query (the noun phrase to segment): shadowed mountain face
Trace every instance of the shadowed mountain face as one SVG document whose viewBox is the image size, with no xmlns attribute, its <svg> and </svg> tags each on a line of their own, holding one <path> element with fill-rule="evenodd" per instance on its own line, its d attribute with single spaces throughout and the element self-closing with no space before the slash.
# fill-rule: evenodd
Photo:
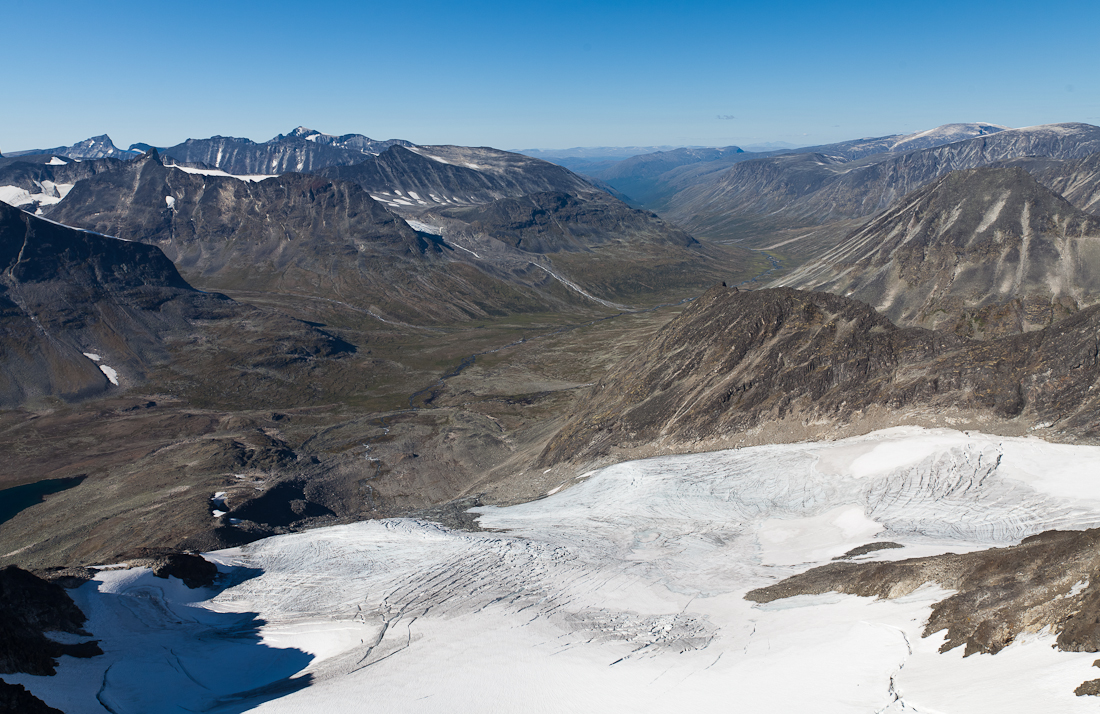
<svg viewBox="0 0 1100 714">
<path fill-rule="evenodd" d="M 197 293 L 182 279 L 172 264 L 157 248 L 67 228 L 35 217 L 0 203 L 0 406 L 9 407 L 52 394 L 68 400 L 87 397 L 112 389 L 111 375 L 99 365 L 111 366 L 116 381 L 123 385 L 140 383 L 149 364 L 168 358 L 161 337 L 171 331 L 187 328 L 191 320 L 219 316 L 231 309 L 232 302 L 221 296 Z M 102 362 L 91 359 L 83 353 L 97 354 Z"/>
<path fill-rule="evenodd" d="M 581 197 L 559 192 L 541 192 L 515 198 L 507 198 L 476 206 L 436 210 L 432 215 L 465 223 L 465 230 L 490 237 L 524 251 L 540 253 L 555 253 L 561 251 L 582 251 L 597 245 L 630 240 L 658 245 L 697 246 L 698 242 L 682 231 L 662 221 L 654 214 L 632 209 L 616 199 L 597 193 L 589 193 Z"/>
<path fill-rule="evenodd" d="M 1100 397 L 1091 388 L 1100 378 L 1100 308 L 1088 308 L 1048 329 L 980 343 L 919 328 L 900 329 L 865 304 L 835 295 L 778 289 L 747 292 L 714 287 L 659 333 L 651 344 L 617 366 L 593 388 L 584 406 L 552 440 L 541 457 L 546 465 L 567 460 L 587 461 L 609 455 L 612 449 L 628 449 L 658 442 L 665 449 L 696 449 L 782 421 L 790 439 L 794 424 L 833 430 L 872 411 L 904 413 L 910 424 L 922 414 L 976 415 L 1021 432 L 1034 425 L 1055 426 L 1062 433 L 1100 437 Z"/>
<path fill-rule="evenodd" d="M 308 370 L 309 364 L 355 352 L 354 347 L 303 322 L 236 303 L 222 295 L 195 291 L 157 247 L 66 227 L 0 203 L 0 408 L 19 407 L 52 397 L 73 401 L 141 385 L 153 371 L 170 364 L 185 379 L 200 379 L 218 388 L 229 388 L 250 376 L 259 378 L 251 388 L 259 393 L 271 382 L 286 381 L 285 372 Z M 245 375 L 230 365 L 251 364 Z"/>
<path fill-rule="evenodd" d="M 1081 211 L 1040 184 L 1021 168 L 985 168 L 954 172 L 898 201 L 893 207 L 854 233 L 822 258 L 782 279 L 780 284 L 843 294 L 868 303 L 898 324 L 948 329 L 965 336 L 984 337 L 1038 329 L 1100 299 L 1100 219 Z"/>
<path fill-rule="evenodd" d="M 734 230 L 745 216 L 765 216 L 776 224 L 809 225 L 868 216 L 887 208 L 893 201 L 951 171 L 981 167 L 1023 156 L 1042 156 L 1060 159 L 1080 159 L 1100 150 L 1100 128 L 1085 124 L 1059 124 L 1004 131 L 917 151 L 869 155 L 854 161 L 829 153 L 800 153 L 742 162 L 724 172 L 706 175 L 668 199 L 666 217 L 699 236 L 723 236 Z"/>
</svg>

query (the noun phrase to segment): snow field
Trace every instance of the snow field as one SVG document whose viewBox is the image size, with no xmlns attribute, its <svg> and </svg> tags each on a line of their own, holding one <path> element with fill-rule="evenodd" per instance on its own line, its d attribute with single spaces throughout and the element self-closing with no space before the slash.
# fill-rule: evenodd
<svg viewBox="0 0 1100 714">
<path fill-rule="evenodd" d="M 1004 545 L 1041 530 L 1100 526 L 1100 448 L 902 427 L 838 442 L 767 446 L 625 463 L 605 468 L 545 499 L 506 508 L 479 507 L 481 532 L 467 533 L 408 519 L 365 522 L 276 537 L 208 556 L 241 581 L 219 593 L 196 594 L 138 571 L 110 571 L 77 591 L 108 654 L 91 660 L 64 659 L 58 678 L 15 677 L 51 704 L 71 713 L 102 711 L 94 701 L 76 702 L 95 682 L 115 712 L 238 711 L 414 712 L 717 711 L 758 712 L 1094 712 L 1095 703 L 1072 695 L 1078 683 L 1095 677 L 1094 654 L 1056 652 L 1051 634 L 1029 635 L 998 654 L 962 658 L 962 647 L 941 655 L 942 634 L 920 638 L 932 604 L 949 594 L 929 586 L 891 602 L 836 594 L 802 596 L 756 606 L 743 594 L 870 542 L 888 539 L 905 547 L 871 552 L 858 560 L 891 559 Z M 307 689 L 239 695 L 293 677 Z"/>
</svg>

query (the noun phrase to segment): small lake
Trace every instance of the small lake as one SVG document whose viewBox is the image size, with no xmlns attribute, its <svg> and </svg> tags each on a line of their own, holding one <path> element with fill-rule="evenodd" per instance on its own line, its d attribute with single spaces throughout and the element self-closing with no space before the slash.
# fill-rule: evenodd
<svg viewBox="0 0 1100 714">
<path fill-rule="evenodd" d="M 69 478 L 51 479 L 0 490 L 0 524 L 9 520 L 23 510 L 38 503 L 42 502 L 45 496 L 63 491 L 76 486 L 86 479 L 84 475 Z"/>
</svg>

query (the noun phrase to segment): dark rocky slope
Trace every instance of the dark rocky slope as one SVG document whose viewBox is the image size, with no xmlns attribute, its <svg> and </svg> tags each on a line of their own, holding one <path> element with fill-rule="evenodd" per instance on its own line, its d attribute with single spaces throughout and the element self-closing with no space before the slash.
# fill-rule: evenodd
<svg viewBox="0 0 1100 714">
<path fill-rule="evenodd" d="M 542 455 L 543 463 L 584 462 L 648 449 L 690 451 L 749 442 L 755 433 L 773 426 L 773 439 L 784 440 L 844 433 L 848 423 L 863 431 L 894 423 L 942 423 L 944 416 L 978 420 L 984 428 L 1021 433 L 1034 426 L 1050 427 L 1065 438 L 1100 438 L 1100 395 L 1092 388 L 1100 376 L 1100 307 L 1090 308 L 1041 331 L 981 342 L 919 328 L 900 329 L 864 303 L 830 294 L 781 289 L 753 291 L 713 288 L 659 332 L 653 342 L 620 364 L 592 389 L 582 408 L 551 441 Z"/>
<path fill-rule="evenodd" d="M 243 359 L 274 374 L 293 363 L 335 357 L 355 351 L 350 345 L 307 324 L 236 303 L 221 295 L 193 290 L 159 248 L 65 227 L 0 203 L 0 406 L 13 407 L 52 397 L 77 400 L 143 384 L 150 371 L 183 359 Z M 206 378 L 217 384 L 222 376 L 212 372 Z M 211 344 L 219 346 L 212 354 L 208 351 Z"/>
<path fill-rule="evenodd" d="M 779 284 L 838 293 L 866 302 L 900 325 L 947 329 L 962 335 L 982 338 L 1039 329 L 1100 300 L 1100 219 L 1078 209 L 1043 186 L 1021 168 L 982 168 L 953 172 L 903 198 L 816 261 L 779 280 Z"/>
<path fill-rule="evenodd" d="M 96 642 L 64 645 L 47 638 L 45 633 L 51 631 L 61 632 L 86 637 L 91 637 L 83 628 L 87 618 L 60 585 L 45 581 L 33 574 L 14 566 L 0 568 L 0 674 L 21 673 L 36 675 L 52 675 L 56 673 L 57 658 L 63 655 L 87 657 L 103 654 Z"/>
<path fill-rule="evenodd" d="M 9 407 L 50 395 L 68 399 L 84 398 L 107 391 L 113 386 L 98 364 L 81 353 L 96 353 L 119 374 L 117 378 L 123 386 L 140 383 L 149 365 L 168 358 L 161 338 L 167 333 L 188 326 L 192 320 L 220 316 L 230 309 L 231 303 L 222 296 L 202 294 L 192 289 L 157 248 L 62 227 L 0 203 L 0 405 Z"/>
</svg>

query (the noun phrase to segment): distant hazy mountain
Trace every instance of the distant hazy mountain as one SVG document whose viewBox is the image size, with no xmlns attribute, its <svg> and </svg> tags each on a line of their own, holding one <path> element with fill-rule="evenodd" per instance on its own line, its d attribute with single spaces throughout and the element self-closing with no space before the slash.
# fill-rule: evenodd
<svg viewBox="0 0 1100 714">
<path fill-rule="evenodd" d="M 779 155 L 819 153 L 839 161 L 850 161 L 877 154 L 901 153 L 996 133 L 1007 127 L 983 123 L 951 124 L 912 134 L 860 139 L 819 146 L 803 147 L 795 149 L 774 144 L 745 151 L 738 147 L 712 148 L 683 148 L 637 156 L 611 165 L 586 167 L 578 166 L 577 170 L 607 182 L 612 187 L 628 196 L 638 204 L 660 210 L 670 208 L 664 204 L 676 193 L 711 180 L 712 175 L 745 161 Z"/>
<path fill-rule="evenodd" d="M 120 149 L 115 146 L 108 135 L 104 134 L 87 139 L 70 146 L 64 146 L 47 149 L 39 149 L 9 152 L 4 157 L 15 157 L 33 154 L 43 154 L 66 157 L 74 159 L 92 159 L 109 158 L 128 159 L 140 155 L 140 152 Z"/>
<path fill-rule="evenodd" d="M 260 143 L 248 139 L 217 136 L 206 139 L 189 139 L 181 144 L 163 149 L 164 155 L 185 163 L 203 164 L 235 175 L 276 175 L 289 172 L 311 172 L 324 167 L 357 163 L 394 145 L 409 145 L 405 140 L 377 141 L 361 135 L 332 136 L 300 126 L 287 134 L 281 134 L 266 142 Z"/>
<path fill-rule="evenodd" d="M 638 205 L 649 205 L 659 201 L 662 196 L 669 192 L 669 182 L 663 177 L 673 170 L 683 166 L 700 164 L 725 166 L 738 161 L 755 158 L 760 155 L 748 154 L 738 147 L 731 146 L 720 148 L 681 148 L 635 156 L 605 167 L 587 167 L 585 173 L 601 180 L 627 196 Z"/>
<path fill-rule="evenodd" d="M 1009 127 L 986 123 L 954 123 L 911 134 L 859 139 L 824 145 L 801 147 L 796 153 L 820 153 L 828 156 L 854 160 L 877 154 L 888 153 L 901 153 L 944 145 L 979 137 L 995 134 L 1009 129 Z"/>
<path fill-rule="evenodd" d="M 888 207 L 895 200 L 953 170 L 974 168 L 1024 156 L 1042 156 L 1060 159 L 1078 159 L 1100 151 L 1100 128 L 1085 124 L 1062 124 L 1001 131 L 917 151 L 877 153 L 852 161 L 833 153 L 795 153 L 741 162 L 724 171 L 708 174 L 668 199 L 666 216 L 697 235 L 715 237 L 729 234 L 744 216 L 767 216 L 770 221 L 804 225 L 869 216 Z M 863 149 L 849 145 L 844 151 L 859 154 Z"/>
<path fill-rule="evenodd" d="M 986 338 L 1011 333 L 1040 329 L 1100 300 L 1100 219 L 1082 211 L 1040 184 L 1022 168 L 982 168 L 952 172 L 896 202 L 893 207 L 854 233 L 833 251 L 781 280 L 781 284 L 829 291 L 867 302 L 899 325 L 947 329 L 962 335 Z"/>
</svg>

